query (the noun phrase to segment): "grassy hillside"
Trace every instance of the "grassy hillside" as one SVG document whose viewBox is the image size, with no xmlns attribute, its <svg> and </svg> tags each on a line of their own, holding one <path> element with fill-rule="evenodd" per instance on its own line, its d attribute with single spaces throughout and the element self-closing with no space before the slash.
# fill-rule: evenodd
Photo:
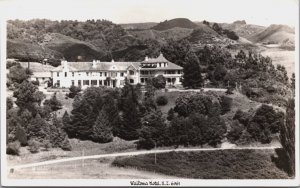
<svg viewBox="0 0 300 188">
<path fill-rule="evenodd" d="M 282 44 L 287 45 L 285 44 L 294 45 L 295 41 L 295 30 L 285 25 L 272 25 L 270 26 L 261 32 L 249 38 L 252 41 L 257 43 L 274 44 Z"/>
<path fill-rule="evenodd" d="M 146 22 L 144 23 L 134 23 L 118 24 L 121 25 L 124 29 L 129 30 L 142 30 L 149 29 L 154 26 L 158 24 L 155 22 Z"/>
<path fill-rule="evenodd" d="M 185 28 L 194 29 L 198 27 L 197 24 L 194 23 L 188 19 L 184 18 L 175 18 L 177 19 L 167 20 L 163 21 L 165 22 L 161 22 L 155 26 L 152 27 L 152 29 L 157 30 L 164 30 L 171 29 L 175 27 Z"/>
<path fill-rule="evenodd" d="M 154 154 L 129 157 L 118 157 L 112 164 L 119 167 L 128 167 L 151 171 L 184 178 L 203 179 L 278 179 L 289 178 L 283 171 L 279 170 L 271 160 L 271 155 L 274 154 L 273 150 L 220 150 L 218 151 L 184 152 L 176 152 L 157 154 L 157 163 L 155 164 L 154 158 L 155 160 Z"/>
<path fill-rule="evenodd" d="M 257 25 L 249 24 L 248 24 L 244 21 L 235 21 L 237 22 L 229 23 L 231 24 L 225 23 L 220 24 L 224 29 L 228 29 L 233 31 L 237 33 L 240 37 L 245 37 L 243 38 L 249 39 L 251 36 L 263 31 L 265 28 L 266 27 Z"/>
</svg>

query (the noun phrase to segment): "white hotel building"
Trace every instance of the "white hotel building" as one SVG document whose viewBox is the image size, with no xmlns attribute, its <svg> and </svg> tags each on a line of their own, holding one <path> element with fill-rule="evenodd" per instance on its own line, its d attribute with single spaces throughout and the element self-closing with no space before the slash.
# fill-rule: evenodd
<svg viewBox="0 0 300 188">
<path fill-rule="evenodd" d="M 76 86 L 80 86 L 83 88 L 93 86 L 123 87 L 126 77 L 130 84 L 137 84 L 139 83 L 143 85 L 146 83 L 149 78 L 158 76 L 159 75 L 163 75 L 166 79 L 166 85 L 172 85 L 176 86 L 181 85 L 181 80 L 183 72 L 183 68 L 165 59 L 161 53 L 157 58 L 150 58 L 146 57 L 144 61 L 140 62 L 102 62 L 98 61 L 88 62 L 72 62 L 62 61 L 62 65 L 56 68 L 51 71 L 51 76 L 53 80 L 53 86 L 61 88 L 68 88 L 73 85 Z"/>
</svg>

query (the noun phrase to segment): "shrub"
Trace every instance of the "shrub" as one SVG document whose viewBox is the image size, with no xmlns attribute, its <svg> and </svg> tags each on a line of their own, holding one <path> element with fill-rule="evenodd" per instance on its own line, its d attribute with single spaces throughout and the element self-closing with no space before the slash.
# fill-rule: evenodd
<svg viewBox="0 0 300 188">
<path fill-rule="evenodd" d="M 32 153 L 38 153 L 40 148 L 40 143 L 37 141 L 33 139 L 32 139 L 28 141 L 29 151 Z"/>
<path fill-rule="evenodd" d="M 19 141 L 14 141 L 16 142 L 9 143 L 7 146 L 6 153 L 10 155 L 19 155 L 20 143 Z"/>
<path fill-rule="evenodd" d="M 244 129 L 245 129 L 243 125 L 240 124 L 238 120 L 237 120 L 233 121 L 233 122 L 231 126 L 231 129 L 227 136 L 228 140 L 233 143 L 234 143 L 238 140 L 239 140 L 242 134 Z"/>
<path fill-rule="evenodd" d="M 46 151 L 50 151 L 49 150 L 52 146 L 50 141 L 49 140 L 45 140 L 43 144 L 44 147 Z"/>
<path fill-rule="evenodd" d="M 153 86 L 157 89 L 161 89 L 165 88 L 166 84 L 166 80 L 164 76 L 160 75 L 158 76 L 153 78 L 152 81 Z"/>
<path fill-rule="evenodd" d="M 224 114 L 230 111 L 232 103 L 232 98 L 226 96 L 222 96 L 220 100 L 221 110 L 222 114 Z"/>
<path fill-rule="evenodd" d="M 237 120 L 245 126 L 247 126 L 250 118 L 250 115 L 248 113 L 244 112 L 239 109 L 238 109 L 235 114 L 233 118 L 235 120 Z"/>
<path fill-rule="evenodd" d="M 66 136 L 63 142 L 62 141 L 61 149 L 65 150 L 66 151 L 71 151 L 72 149 L 72 147 L 67 137 Z"/>
<path fill-rule="evenodd" d="M 11 109 L 13 106 L 13 102 L 11 98 L 7 98 L 6 102 L 7 108 L 7 110 Z"/>
<path fill-rule="evenodd" d="M 168 99 L 164 96 L 160 96 L 158 97 L 157 97 L 156 101 L 157 105 L 162 106 L 166 105 L 168 103 Z"/>
<path fill-rule="evenodd" d="M 168 112 L 167 120 L 172 121 L 174 119 L 175 113 L 173 108 L 171 108 Z"/>
</svg>

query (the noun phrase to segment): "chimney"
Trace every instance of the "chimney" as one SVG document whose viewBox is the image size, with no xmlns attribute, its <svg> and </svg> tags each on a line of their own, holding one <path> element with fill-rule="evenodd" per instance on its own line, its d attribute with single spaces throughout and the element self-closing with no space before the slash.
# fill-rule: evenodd
<svg viewBox="0 0 300 188">
<path fill-rule="evenodd" d="M 148 61 L 148 56 L 145 56 L 145 61 Z"/>
<path fill-rule="evenodd" d="M 61 64 L 62 64 L 64 69 L 66 69 L 68 65 L 67 66 L 67 61 L 66 60 L 62 60 Z"/>
<path fill-rule="evenodd" d="M 93 60 L 92 64 L 92 68 L 96 68 L 96 60 Z"/>
<path fill-rule="evenodd" d="M 113 58 L 111 62 L 114 62 L 114 60 Z"/>
</svg>

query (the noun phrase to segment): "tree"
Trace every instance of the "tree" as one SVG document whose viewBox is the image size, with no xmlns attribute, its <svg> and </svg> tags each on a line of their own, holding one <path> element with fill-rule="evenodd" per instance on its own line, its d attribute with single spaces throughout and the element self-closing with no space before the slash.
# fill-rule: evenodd
<svg viewBox="0 0 300 188">
<path fill-rule="evenodd" d="M 216 81 L 220 81 L 224 80 L 224 78 L 227 72 L 226 68 L 222 65 L 218 64 L 215 69 L 214 74 L 214 78 Z"/>
<path fill-rule="evenodd" d="M 141 123 L 138 110 L 137 108 L 137 104 L 134 102 L 135 100 L 132 95 L 133 94 L 129 94 L 124 101 L 124 106 L 126 106 L 126 108 L 123 108 L 122 121 L 122 127 L 120 130 L 119 136 L 124 139 L 129 140 L 133 140 L 138 138 L 138 129 L 140 129 L 141 125 Z"/>
<path fill-rule="evenodd" d="M 56 111 L 62 108 L 62 106 L 61 102 L 57 99 L 56 94 L 56 92 L 55 92 L 52 97 L 48 100 L 45 100 L 44 105 L 46 105 L 50 107 L 52 111 Z"/>
<path fill-rule="evenodd" d="M 283 124 L 280 128 L 280 140 L 282 147 L 282 156 L 280 160 L 284 163 L 280 166 L 290 175 L 288 176 L 294 176 L 295 174 L 295 100 L 293 99 L 289 99 L 287 103 L 286 115 L 286 119 L 285 124 Z M 277 153 L 279 153 L 279 150 L 276 150 Z"/>
<path fill-rule="evenodd" d="M 112 141 L 113 137 L 112 130 L 111 122 L 109 120 L 108 116 L 104 110 L 101 110 L 93 126 L 92 130 L 93 134 L 92 137 L 93 141 L 101 143 L 106 143 Z"/>
<path fill-rule="evenodd" d="M 158 76 L 153 78 L 152 81 L 153 86 L 157 89 L 161 89 L 165 88 L 166 84 L 166 80 L 164 76 L 162 75 L 158 75 Z"/>
<path fill-rule="evenodd" d="M 242 135 L 244 130 L 245 130 L 245 127 L 241 124 L 240 124 L 238 120 L 234 120 L 232 124 L 231 123 L 231 128 L 227 136 L 228 140 L 233 143 L 234 143 L 241 138 Z"/>
<path fill-rule="evenodd" d="M 31 139 L 35 139 L 42 142 L 44 140 L 45 140 L 49 139 L 50 133 L 50 131 L 48 123 L 43 119 L 41 117 L 38 113 L 30 122 L 27 128 L 27 136 Z"/>
<path fill-rule="evenodd" d="M 20 143 L 19 141 L 15 141 L 15 142 L 8 143 L 7 146 L 6 150 L 6 154 L 15 155 L 19 155 L 20 151 L 19 148 L 20 150 Z"/>
<path fill-rule="evenodd" d="M 38 91 L 38 90 L 37 86 L 34 85 L 26 80 L 22 82 L 14 92 L 13 95 L 16 99 L 15 104 L 19 107 L 21 111 L 25 109 L 27 109 L 35 115 L 37 112 L 36 106 L 39 106 L 41 102 L 45 97 L 45 96 L 42 92 Z"/>
<path fill-rule="evenodd" d="M 221 110 L 222 114 L 224 114 L 230 111 L 231 109 L 232 102 L 232 98 L 225 96 L 221 96 L 220 100 Z"/>
<path fill-rule="evenodd" d="M 12 66 L 9 70 L 8 78 L 12 80 L 12 81 L 17 83 L 19 84 L 28 79 L 30 75 L 28 74 L 27 73 L 25 69 L 19 64 L 15 66 Z"/>
<path fill-rule="evenodd" d="M 183 73 L 184 73 L 183 78 L 183 85 L 184 87 L 193 88 L 199 88 L 201 87 L 203 82 L 201 74 L 201 71 L 198 58 L 197 57 L 194 53 L 189 53 L 185 59 L 186 63 L 184 66 Z"/>
<path fill-rule="evenodd" d="M 69 88 L 70 93 L 69 91 L 68 97 L 73 98 L 80 92 L 81 92 L 81 87 L 79 87 L 81 86 L 77 87 L 73 85 Z"/>
<path fill-rule="evenodd" d="M 146 115 L 143 119 L 142 128 L 141 126 L 139 141 L 137 147 L 140 148 L 150 149 L 154 147 L 155 145 L 158 146 L 162 146 L 164 143 L 165 138 L 164 137 L 167 128 L 161 113 L 160 111 L 152 111 Z"/>
</svg>

